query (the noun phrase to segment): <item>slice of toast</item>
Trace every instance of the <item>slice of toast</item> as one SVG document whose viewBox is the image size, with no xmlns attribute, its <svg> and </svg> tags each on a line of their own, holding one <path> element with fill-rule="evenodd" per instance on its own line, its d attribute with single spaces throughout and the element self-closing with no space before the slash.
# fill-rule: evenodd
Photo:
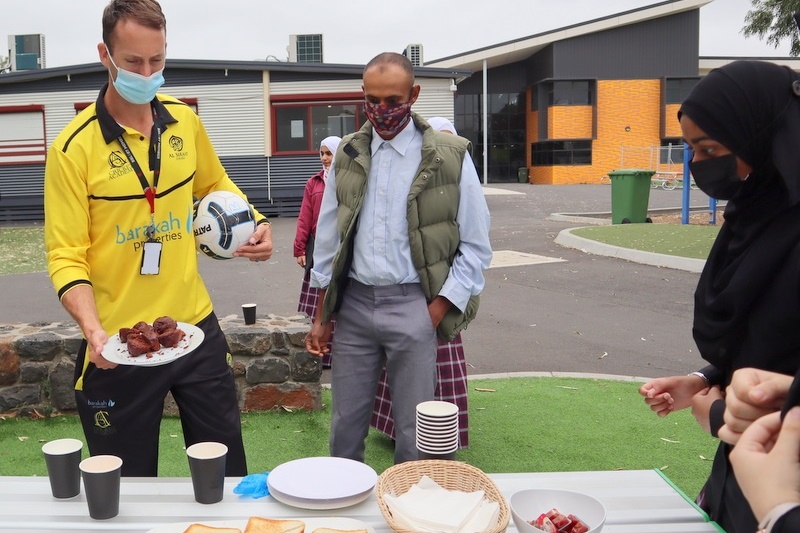
<svg viewBox="0 0 800 533">
<path fill-rule="evenodd" d="M 217 527 L 209 526 L 202 524 L 191 524 L 183 533 L 243 533 L 239 528 Z"/>
<path fill-rule="evenodd" d="M 284 520 L 270 519 L 258 517 L 250 517 L 243 532 L 246 533 L 304 533 L 305 529 L 305 523 L 299 520 Z"/>
</svg>

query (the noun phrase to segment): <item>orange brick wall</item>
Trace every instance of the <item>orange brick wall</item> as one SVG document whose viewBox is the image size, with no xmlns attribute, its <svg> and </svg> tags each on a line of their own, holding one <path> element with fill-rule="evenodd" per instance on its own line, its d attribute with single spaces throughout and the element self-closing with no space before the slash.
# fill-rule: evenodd
<svg viewBox="0 0 800 533">
<path fill-rule="evenodd" d="M 677 116 L 678 111 L 680 107 L 680 104 L 669 104 L 665 106 L 665 137 L 681 137 L 682 134 Z"/>
<path fill-rule="evenodd" d="M 548 109 L 548 138 L 553 139 L 589 139 L 593 137 L 593 130 L 592 126 L 593 110 L 592 106 L 553 106 Z"/>
<path fill-rule="evenodd" d="M 656 168 L 649 148 L 661 145 L 661 113 L 660 107 L 661 79 L 645 80 L 597 80 L 597 129 L 596 138 L 592 143 L 592 165 L 540 167 L 531 167 L 530 174 L 532 184 L 563 184 L 596 183 L 610 171 L 622 168 Z M 550 139 L 592 139 L 592 108 L 588 106 L 573 107 L 567 106 L 555 106 L 548 109 L 548 129 Z M 527 112 L 527 142 L 526 153 L 529 166 L 531 159 L 530 144 L 538 141 L 537 135 L 538 113 Z M 677 106 L 666 106 L 665 137 L 680 137 L 681 133 L 676 120 L 670 118 L 676 116 Z"/>
<path fill-rule="evenodd" d="M 592 173 L 590 182 L 595 182 L 610 171 L 622 168 L 651 168 L 651 147 L 660 145 L 660 80 L 608 80 L 598 82 L 598 124 L 597 139 L 593 144 Z"/>
</svg>

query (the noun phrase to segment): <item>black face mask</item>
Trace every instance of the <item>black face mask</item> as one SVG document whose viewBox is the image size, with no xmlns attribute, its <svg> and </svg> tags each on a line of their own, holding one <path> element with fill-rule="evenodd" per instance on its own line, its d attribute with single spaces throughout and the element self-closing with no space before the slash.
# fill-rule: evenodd
<svg viewBox="0 0 800 533">
<path fill-rule="evenodd" d="M 738 176 L 736 156 L 732 153 L 723 156 L 696 162 L 690 162 L 689 167 L 697 185 L 703 192 L 712 198 L 723 200 L 729 200 L 739 193 L 744 184 L 744 180 Z"/>
</svg>

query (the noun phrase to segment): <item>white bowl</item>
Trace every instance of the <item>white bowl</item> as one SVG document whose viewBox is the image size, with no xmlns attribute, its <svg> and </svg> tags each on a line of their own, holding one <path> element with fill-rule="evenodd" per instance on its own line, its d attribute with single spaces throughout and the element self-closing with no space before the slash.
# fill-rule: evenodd
<svg viewBox="0 0 800 533">
<path fill-rule="evenodd" d="M 589 528 L 589 533 L 600 533 L 606 518 L 605 508 L 601 502 L 595 498 L 586 494 L 573 491 L 553 489 L 528 489 L 514 493 L 509 500 L 512 518 L 519 533 L 541 533 L 539 529 L 528 523 L 535 520 L 542 514 L 554 508 L 564 515 L 574 515 L 586 524 Z"/>
</svg>

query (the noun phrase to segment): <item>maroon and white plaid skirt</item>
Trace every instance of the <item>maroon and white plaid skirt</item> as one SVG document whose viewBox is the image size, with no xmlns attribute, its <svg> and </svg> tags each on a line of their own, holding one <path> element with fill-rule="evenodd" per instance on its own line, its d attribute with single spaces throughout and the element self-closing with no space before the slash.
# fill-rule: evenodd
<svg viewBox="0 0 800 533">
<path fill-rule="evenodd" d="M 459 423 L 459 448 L 466 448 L 468 444 L 467 370 L 461 335 L 459 334 L 450 342 L 439 341 L 437 355 L 437 382 L 435 392 L 435 400 L 452 402 L 458 405 L 459 411 L 458 417 Z M 394 438 L 394 427 L 391 398 L 385 366 L 377 390 L 370 425 Z"/>
</svg>

